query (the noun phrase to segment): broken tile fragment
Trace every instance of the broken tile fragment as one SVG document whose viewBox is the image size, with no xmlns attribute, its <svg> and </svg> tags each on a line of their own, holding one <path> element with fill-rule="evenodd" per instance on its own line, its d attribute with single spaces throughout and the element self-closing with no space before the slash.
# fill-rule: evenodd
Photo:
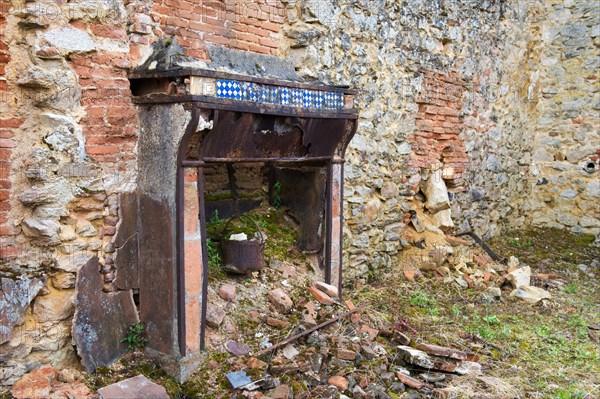
<svg viewBox="0 0 600 399">
<path fill-rule="evenodd" d="M 340 390 L 341 391 L 345 391 L 348 387 L 349 382 L 348 379 L 342 376 L 333 376 L 328 379 L 328 383 L 334 386 Z"/>
<path fill-rule="evenodd" d="M 339 293 L 338 288 L 332 285 L 324 283 L 325 282 L 318 282 L 315 284 L 316 288 L 330 296 L 335 298 L 339 297 Z"/>
<path fill-rule="evenodd" d="M 314 298 L 321 303 L 326 305 L 330 305 L 334 303 L 334 300 L 328 295 L 317 288 L 316 286 L 311 286 L 310 291 Z"/>
<path fill-rule="evenodd" d="M 422 388 L 424 384 L 423 382 L 411 377 L 404 374 L 400 372 L 396 372 L 396 377 L 404 384 L 412 388 L 418 389 Z"/>
</svg>

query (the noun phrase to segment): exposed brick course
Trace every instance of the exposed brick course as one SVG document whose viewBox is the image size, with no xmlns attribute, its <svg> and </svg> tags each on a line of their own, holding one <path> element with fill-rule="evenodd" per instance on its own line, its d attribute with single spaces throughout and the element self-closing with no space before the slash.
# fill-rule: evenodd
<svg viewBox="0 0 600 399">
<path fill-rule="evenodd" d="M 199 1 L 172 0 L 155 1 L 153 9 L 153 17 L 160 20 L 160 27 L 165 34 L 177 36 L 180 44 L 185 48 L 188 55 L 207 60 L 207 44 L 213 44 L 222 45 L 230 48 L 274 55 L 278 54 L 279 40 L 279 33 L 284 21 L 285 5 L 279 0 L 232 1 L 203 0 Z M 141 22 L 131 30 L 137 33 L 148 34 L 150 30 Z M 135 39 L 135 43 L 139 43 L 139 39 Z"/>
<path fill-rule="evenodd" d="M 413 144 L 414 153 L 412 155 L 414 166 L 425 168 L 430 168 L 440 161 L 447 172 L 443 176 L 449 187 L 459 189 L 462 183 L 462 174 L 465 170 L 467 158 L 464 141 L 459 137 L 464 125 L 459 113 L 462 108 L 461 100 L 467 83 L 455 72 L 442 72 L 428 69 L 424 71 L 423 89 L 416 101 L 419 107 L 416 119 L 416 129 L 412 137 L 407 140 Z"/>
</svg>

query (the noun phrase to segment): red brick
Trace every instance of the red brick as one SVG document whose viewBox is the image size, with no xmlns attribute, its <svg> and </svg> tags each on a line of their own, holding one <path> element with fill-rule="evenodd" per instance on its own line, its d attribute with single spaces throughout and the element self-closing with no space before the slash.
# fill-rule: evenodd
<svg viewBox="0 0 600 399">
<path fill-rule="evenodd" d="M 266 47 L 277 48 L 279 47 L 279 43 L 273 40 L 266 38 L 260 38 L 259 41 L 260 44 L 266 46 Z"/>
<path fill-rule="evenodd" d="M 120 39 L 127 39 L 127 33 L 125 29 L 119 26 L 114 25 L 93 24 L 89 25 L 91 30 L 94 35 L 107 38 Z"/>
<path fill-rule="evenodd" d="M 118 146 L 114 145 L 100 145 L 96 146 L 88 146 L 87 151 L 90 155 L 99 155 L 114 154 L 119 152 L 119 150 Z"/>
<path fill-rule="evenodd" d="M 24 120 L 20 118 L 9 118 L 5 119 L 0 119 L 0 128 L 17 128 L 21 126 L 23 124 Z"/>
<path fill-rule="evenodd" d="M 0 139 L 0 148 L 14 148 L 15 146 L 14 140 L 10 139 Z"/>
</svg>

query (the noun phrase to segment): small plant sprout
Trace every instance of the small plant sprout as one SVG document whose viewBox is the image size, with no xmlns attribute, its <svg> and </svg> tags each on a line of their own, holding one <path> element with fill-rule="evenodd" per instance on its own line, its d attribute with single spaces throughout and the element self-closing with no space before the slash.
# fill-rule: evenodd
<svg viewBox="0 0 600 399">
<path fill-rule="evenodd" d="M 128 332 L 125 338 L 121 339 L 120 342 L 128 344 L 126 350 L 129 352 L 133 352 L 137 350 L 143 349 L 147 343 L 147 340 L 144 336 L 144 326 L 140 323 L 131 324 L 128 328 Z"/>
</svg>

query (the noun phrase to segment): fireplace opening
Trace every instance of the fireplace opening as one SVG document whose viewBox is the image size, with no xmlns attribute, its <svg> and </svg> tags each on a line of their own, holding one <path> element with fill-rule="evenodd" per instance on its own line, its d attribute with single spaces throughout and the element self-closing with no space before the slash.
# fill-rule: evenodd
<svg viewBox="0 0 600 399">
<path fill-rule="evenodd" d="M 282 328 L 287 322 L 288 317 L 297 318 L 310 317 L 297 300 L 298 290 L 306 289 L 316 282 L 325 280 L 325 250 L 326 186 L 327 166 L 323 165 L 280 164 L 268 162 L 254 163 L 207 163 L 204 168 L 204 190 L 208 263 L 207 306 L 205 343 L 207 348 L 219 348 L 231 341 L 239 341 L 241 336 L 253 338 L 260 330 L 261 321 L 274 328 Z M 297 310 L 286 309 L 270 302 L 269 294 L 279 288 L 288 294 Z M 255 256 L 258 247 L 262 252 L 257 264 Z M 235 257 L 228 256 L 227 250 L 236 252 Z"/>
</svg>

